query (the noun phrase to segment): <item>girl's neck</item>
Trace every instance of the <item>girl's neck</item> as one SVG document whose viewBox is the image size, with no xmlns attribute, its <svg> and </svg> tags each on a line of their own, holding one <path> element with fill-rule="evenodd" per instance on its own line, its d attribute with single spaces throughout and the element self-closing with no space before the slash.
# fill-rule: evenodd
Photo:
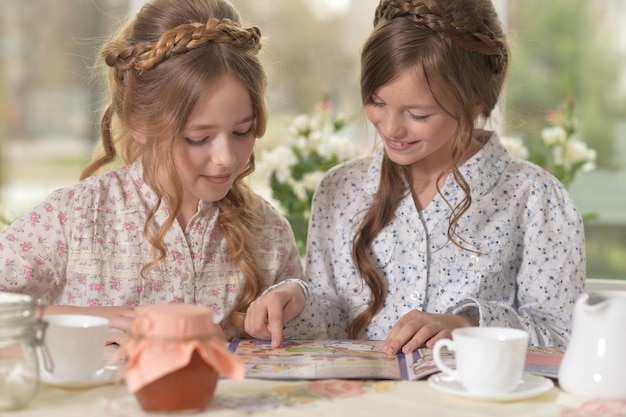
<svg viewBox="0 0 626 417">
<path fill-rule="evenodd" d="M 191 199 L 189 200 L 183 199 L 183 204 L 177 218 L 178 222 L 184 231 L 193 217 L 198 213 L 199 207 L 199 199 Z"/>
<path fill-rule="evenodd" d="M 438 193 L 438 189 L 442 189 L 448 176 L 452 171 L 452 164 L 450 160 L 444 168 L 440 166 L 435 168 L 421 166 L 417 164 L 411 167 L 410 174 L 411 193 L 417 209 L 421 211 L 426 208 Z M 478 134 L 471 142 L 469 146 L 459 162 L 459 166 L 463 164 L 479 151 L 485 145 L 484 135 Z"/>
</svg>

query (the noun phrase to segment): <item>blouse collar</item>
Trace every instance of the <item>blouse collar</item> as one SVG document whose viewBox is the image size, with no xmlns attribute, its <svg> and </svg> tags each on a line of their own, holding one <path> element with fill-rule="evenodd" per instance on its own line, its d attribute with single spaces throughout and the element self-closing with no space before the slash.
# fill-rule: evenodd
<svg viewBox="0 0 626 417">
<path fill-rule="evenodd" d="M 485 195 L 494 187 L 510 162 L 511 158 L 502 144 L 497 133 L 493 132 L 482 148 L 463 164 L 460 166 L 459 170 L 470 186 L 473 199 Z M 363 191 L 369 195 L 375 194 L 379 186 L 384 150 L 384 146 L 379 146 L 372 157 L 368 166 L 363 187 Z M 450 174 L 442 191 L 456 195 L 461 192 L 460 187 L 456 183 L 452 174 Z M 405 177 L 402 178 L 404 187 L 408 190 L 408 184 Z"/>
</svg>

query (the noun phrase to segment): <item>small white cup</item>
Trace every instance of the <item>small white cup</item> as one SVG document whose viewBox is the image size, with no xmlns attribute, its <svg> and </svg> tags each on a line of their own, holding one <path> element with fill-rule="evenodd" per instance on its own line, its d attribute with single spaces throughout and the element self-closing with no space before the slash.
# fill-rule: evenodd
<svg viewBox="0 0 626 417">
<path fill-rule="evenodd" d="M 96 316 L 74 314 L 47 315 L 43 319 L 48 323 L 45 333 L 44 348 L 50 356 L 48 361 L 40 351 L 39 366 L 41 378 L 44 382 L 51 382 L 55 383 L 87 381 L 94 377 L 94 374 L 104 366 L 104 351 L 109 329 L 109 320 Z M 50 369 L 45 369 L 50 365 Z"/>
<path fill-rule="evenodd" d="M 482 395 L 487 394 L 498 394 L 514 391 L 522 379 L 529 338 L 529 334 L 525 331 L 518 329 L 494 327 L 468 327 L 452 330 L 452 339 L 442 339 L 436 342 L 433 349 L 433 355 L 435 363 L 442 373 L 459 382 L 469 393 Z M 456 370 L 452 369 L 444 363 L 441 357 L 441 351 L 444 347 L 453 352 L 456 365 Z"/>
</svg>

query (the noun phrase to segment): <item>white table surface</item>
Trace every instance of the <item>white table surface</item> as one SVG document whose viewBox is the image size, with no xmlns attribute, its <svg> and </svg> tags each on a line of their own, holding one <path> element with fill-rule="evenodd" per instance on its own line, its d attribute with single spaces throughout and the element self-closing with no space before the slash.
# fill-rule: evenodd
<svg viewBox="0 0 626 417">
<path fill-rule="evenodd" d="M 504 402 L 476 400 L 443 393 L 431 387 L 427 381 L 344 381 L 334 380 L 312 381 L 275 381 L 253 380 L 235 381 L 223 379 L 219 381 L 212 403 L 205 411 L 193 414 L 199 416 L 288 416 L 292 417 L 321 416 L 373 416 L 377 417 L 406 416 L 434 416 L 438 417 L 455 416 L 474 417 L 483 416 L 529 417 L 552 416 L 573 417 L 580 416 L 591 417 L 607 415 L 610 409 L 617 410 L 616 416 L 626 416 L 626 401 L 603 401 L 576 397 L 562 391 L 556 386 L 545 393 L 529 399 Z M 25 409 L 0 414 L 11 417 L 97 417 L 101 416 L 116 417 L 155 416 L 142 410 L 133 395 L 128 392 L 123 382 L 93 388 L 69 389 L 43 386 L 31 404 Z"/>
</svg>

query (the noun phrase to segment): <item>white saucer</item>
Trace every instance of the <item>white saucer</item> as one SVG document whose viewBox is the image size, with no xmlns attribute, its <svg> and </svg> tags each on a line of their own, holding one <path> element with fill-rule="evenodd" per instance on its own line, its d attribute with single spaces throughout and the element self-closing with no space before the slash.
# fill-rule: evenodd
<svg viewBox="0 0 626 417">
<path fill-rule="evenodd" d="M 551 389 L 555 385 L 550 379 L 540 376 L 527 373 L 523 374 L 522 380 L 516 389 L 510 392 L 503 393 L 483 394 L 477 394 L 469 393 L 459 382 L 454 380 L 442 373 L 431 375 L 428 380 L 429 384 L 434 388 L 440 391 L 447 393 L 470 398 L 487 400 L 506 401 L 519 400 L 539 395 Z"/>
<path fill-rule="evenodd" d="M 73 381 L 58 381 L 53 379 L 49 379 L 45 376 L 41 374 L 41 382 L 46 385 L 63 388 L 86 388 L 109 384 L 122 380 L 120 369 L 117 365 L 107 365 L 94 373 L 91 377 L 85 380 Z"/>
</svg>

